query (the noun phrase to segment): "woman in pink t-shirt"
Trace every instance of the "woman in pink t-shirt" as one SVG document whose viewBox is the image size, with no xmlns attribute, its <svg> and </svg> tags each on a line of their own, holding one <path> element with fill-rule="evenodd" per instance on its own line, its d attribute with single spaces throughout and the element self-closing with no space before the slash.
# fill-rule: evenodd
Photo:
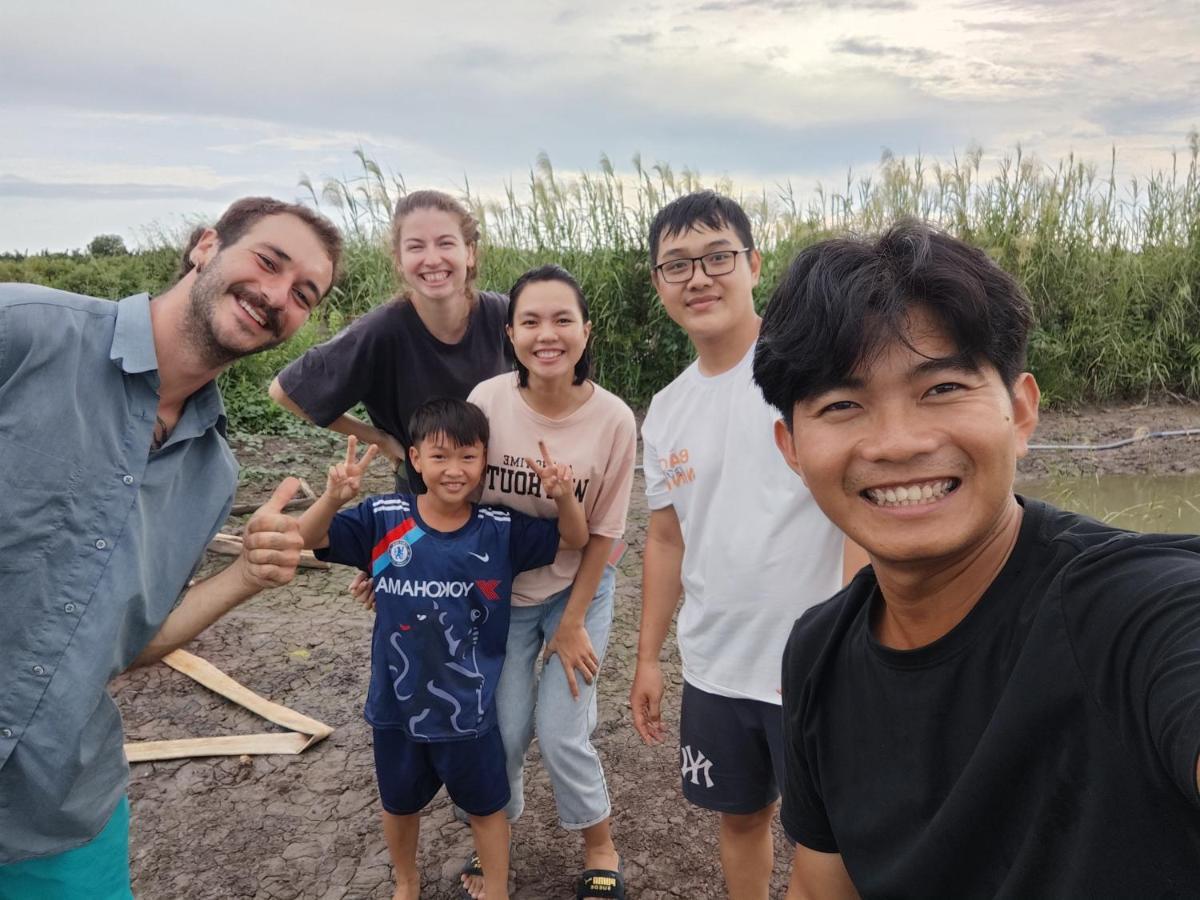
<svg viewBox="0 0 1200 900">
<path fill-rule="evenodd" d="M 582 832 L 585 859 L 577 897 L 624 897 L 619 860 L 610 832 L 611 807 L 600 759 L 589 738 L 596 723 L 596 680 L 607 645 L 613 614 L 615 570 L 609 561 L 625 527 L 635 461 L 636 427 L 633 413 L 623 401 L 590 379 L 588 305 L 576 280 L 560 266 L 548 265 L 524 273 L 510 291 L 507 332 L 515 351 L 516 371 L 481 382 L 468 397 L 488 414 L 491 431 L 482 499 L 534 515 L 555 516 L 555 502 L 542 496 L 539 481 L 524 460 L 539 458 L 538 441 L 543 441 L 555 460 L 571 464 L 577 493 L 587 514 L 591 538 L 582 551 L 560 550 L 552 565 L 517 576 L 513 588 L 513 606 L 505 663 L 496 693 L 499 725 L 506 752 L 512 798 L 507 811 L 512 820 L 523 811 L 522 769 L 526 752 L 536 729 L 543 762 L 552 782 L 561 826 Z M 481 894 L 482 878 L 464 880 L 472 897 Z M 536 665 L 539 655 L 546 659 L 539 678 Z"/>
</svg>

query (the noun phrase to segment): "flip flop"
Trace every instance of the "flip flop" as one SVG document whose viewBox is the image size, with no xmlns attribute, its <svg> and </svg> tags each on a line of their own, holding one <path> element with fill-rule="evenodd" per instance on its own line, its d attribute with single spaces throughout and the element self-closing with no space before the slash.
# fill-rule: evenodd
<svg viewBox="0 0 1200 900">
<path fill-rule="evenodd" d="M 590 900 L 590 898 L 605 898 L 605 900 L 626 900 L 623 876 L 623 865 L 619 864 L 618 870 L 602 869 L 590 869 L 583 872 L 578 878 L 575 896 L 577 900 Z"/>
<path fill-rule="evenodd" d="M 474 876 L 483 877 L 484 873 L 477 853 L 473 852 L 464 863 L 459 876 L 466 876 L 470 877 Z M 471 898 L 471 894 L 460 884 L 461 896 L 464 898 Z"/>
</svg>

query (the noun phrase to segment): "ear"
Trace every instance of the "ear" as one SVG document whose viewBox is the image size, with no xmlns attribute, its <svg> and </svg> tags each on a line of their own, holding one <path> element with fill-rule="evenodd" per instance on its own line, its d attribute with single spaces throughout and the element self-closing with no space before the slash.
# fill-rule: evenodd
<svg viewBox="0 0 1200 900">
<path fill-rule="evenodd" d="M 189 254 L 189 259 L 198 271 L 204 265 L 220 251 L 219 239 L 215 229 L 206 228 Z"/>
<path fill-rule="evenodd" d="M 1040 390 L 1033 375 L 1027 371 L 1019 375 L 1012 388 L 1013 425 L 1017 443 L 1016 453 L 1018 458 L 1026 456 L 1028 452 L 1028 443 L 1036 428 L 1039 418 Z"/>
<path fill-rule="evenodd" d="M 776 445 L 788 466 L 799 475 L 807 486 L 807 482 L 797 460 L 792 431 L 781 417 L 774 422 L 774 435 Z"/>
<path fill-rule="evenodd" d="M 421 473 L 420 456 L 418 449 L 416 445 L 411 445 L 408 450 L 409 460 L 415 471 L 419 474 Z"/>
<path fill-rule="evenodd" d="M 467 268 L 470 269 L 475 268 L 476 264 L 476 245 L 467 245 L 466 249 L 467 253 Z"/>
<path fill-rule="evenodd" d="M 749 262 L 752 279 L 752 286 L 757 286 L 761 275 L 762 259 L 760 252 L 757 250 L 752 250 L 749 254 Z"/>
<path fill-rule="evenodd" d="M 592 330 L 592 325 L 591 321 L 584 322 L 584 328 L 585 344 L 590 339 L 590 335 Z"/>
</svg>

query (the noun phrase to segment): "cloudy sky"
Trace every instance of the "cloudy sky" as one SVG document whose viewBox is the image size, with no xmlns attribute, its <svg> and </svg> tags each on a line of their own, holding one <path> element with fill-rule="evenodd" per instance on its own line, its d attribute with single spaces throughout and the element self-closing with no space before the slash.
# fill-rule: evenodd
<svg viewBox="0 0 1200 900">
<path fill-rule="evenodd" d="M 977 144 L 993 159 L 1019 144 L 1049 163 L 1070 152 L 1105 164 L 1113 145 L 1130 174 L 1170 165 L 1170 154 L 1200 122 L 1200 2 L 1189 0 L 675 0 L 424 2 L 210 0 L 200 5 L 168 0 L 106 4 L 42 0 L 5 5 L 0 54 L 0 251 L 78 248 L 100 232 L 115 232 L 134 245 L 152 224 L 177 228 L 185 217 L 217 213 L 230 199 L 252 192 L 299 199 L 298 179 L 353 175 L 355 146 L 419 187 L 498 193 L 508 179 L 520 183 L 539 152 L 546 151 L 558 171 L 595 169 L 602 152 L 624 171 L 634 155 L 729 178 L 745 190 L 789 180 L 800 189 L 843 183 L 848 167 L 865 174 L 877 164 L 882 149 L 942 159 Z"/>
</svg>

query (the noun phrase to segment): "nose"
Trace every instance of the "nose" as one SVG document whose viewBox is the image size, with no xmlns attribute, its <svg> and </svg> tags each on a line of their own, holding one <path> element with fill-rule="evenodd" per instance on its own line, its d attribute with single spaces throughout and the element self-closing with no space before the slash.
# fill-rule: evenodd
<svg viewBox="0 0 1200 900">
<path fill-rule="evenodd" d="M 938 432 L 924 419 L 919 410 L 908 403 L 893 403 L 875 409 L 873 414 L 864 422 L 866 435 L 859 445 L 860 456 L 868 462 L 908 462 L 923 455 L 935 453 L 940 443 Z"/>
<path fill-rule="evenodd" d="M 713 283 L 713 278 L 706 273 L 700 259 L 693 261 L 693 269 L 692 274 L 687 283 L 688 290 L 696 290 L 705 288 L 709 286 Z"/>
</svg>

